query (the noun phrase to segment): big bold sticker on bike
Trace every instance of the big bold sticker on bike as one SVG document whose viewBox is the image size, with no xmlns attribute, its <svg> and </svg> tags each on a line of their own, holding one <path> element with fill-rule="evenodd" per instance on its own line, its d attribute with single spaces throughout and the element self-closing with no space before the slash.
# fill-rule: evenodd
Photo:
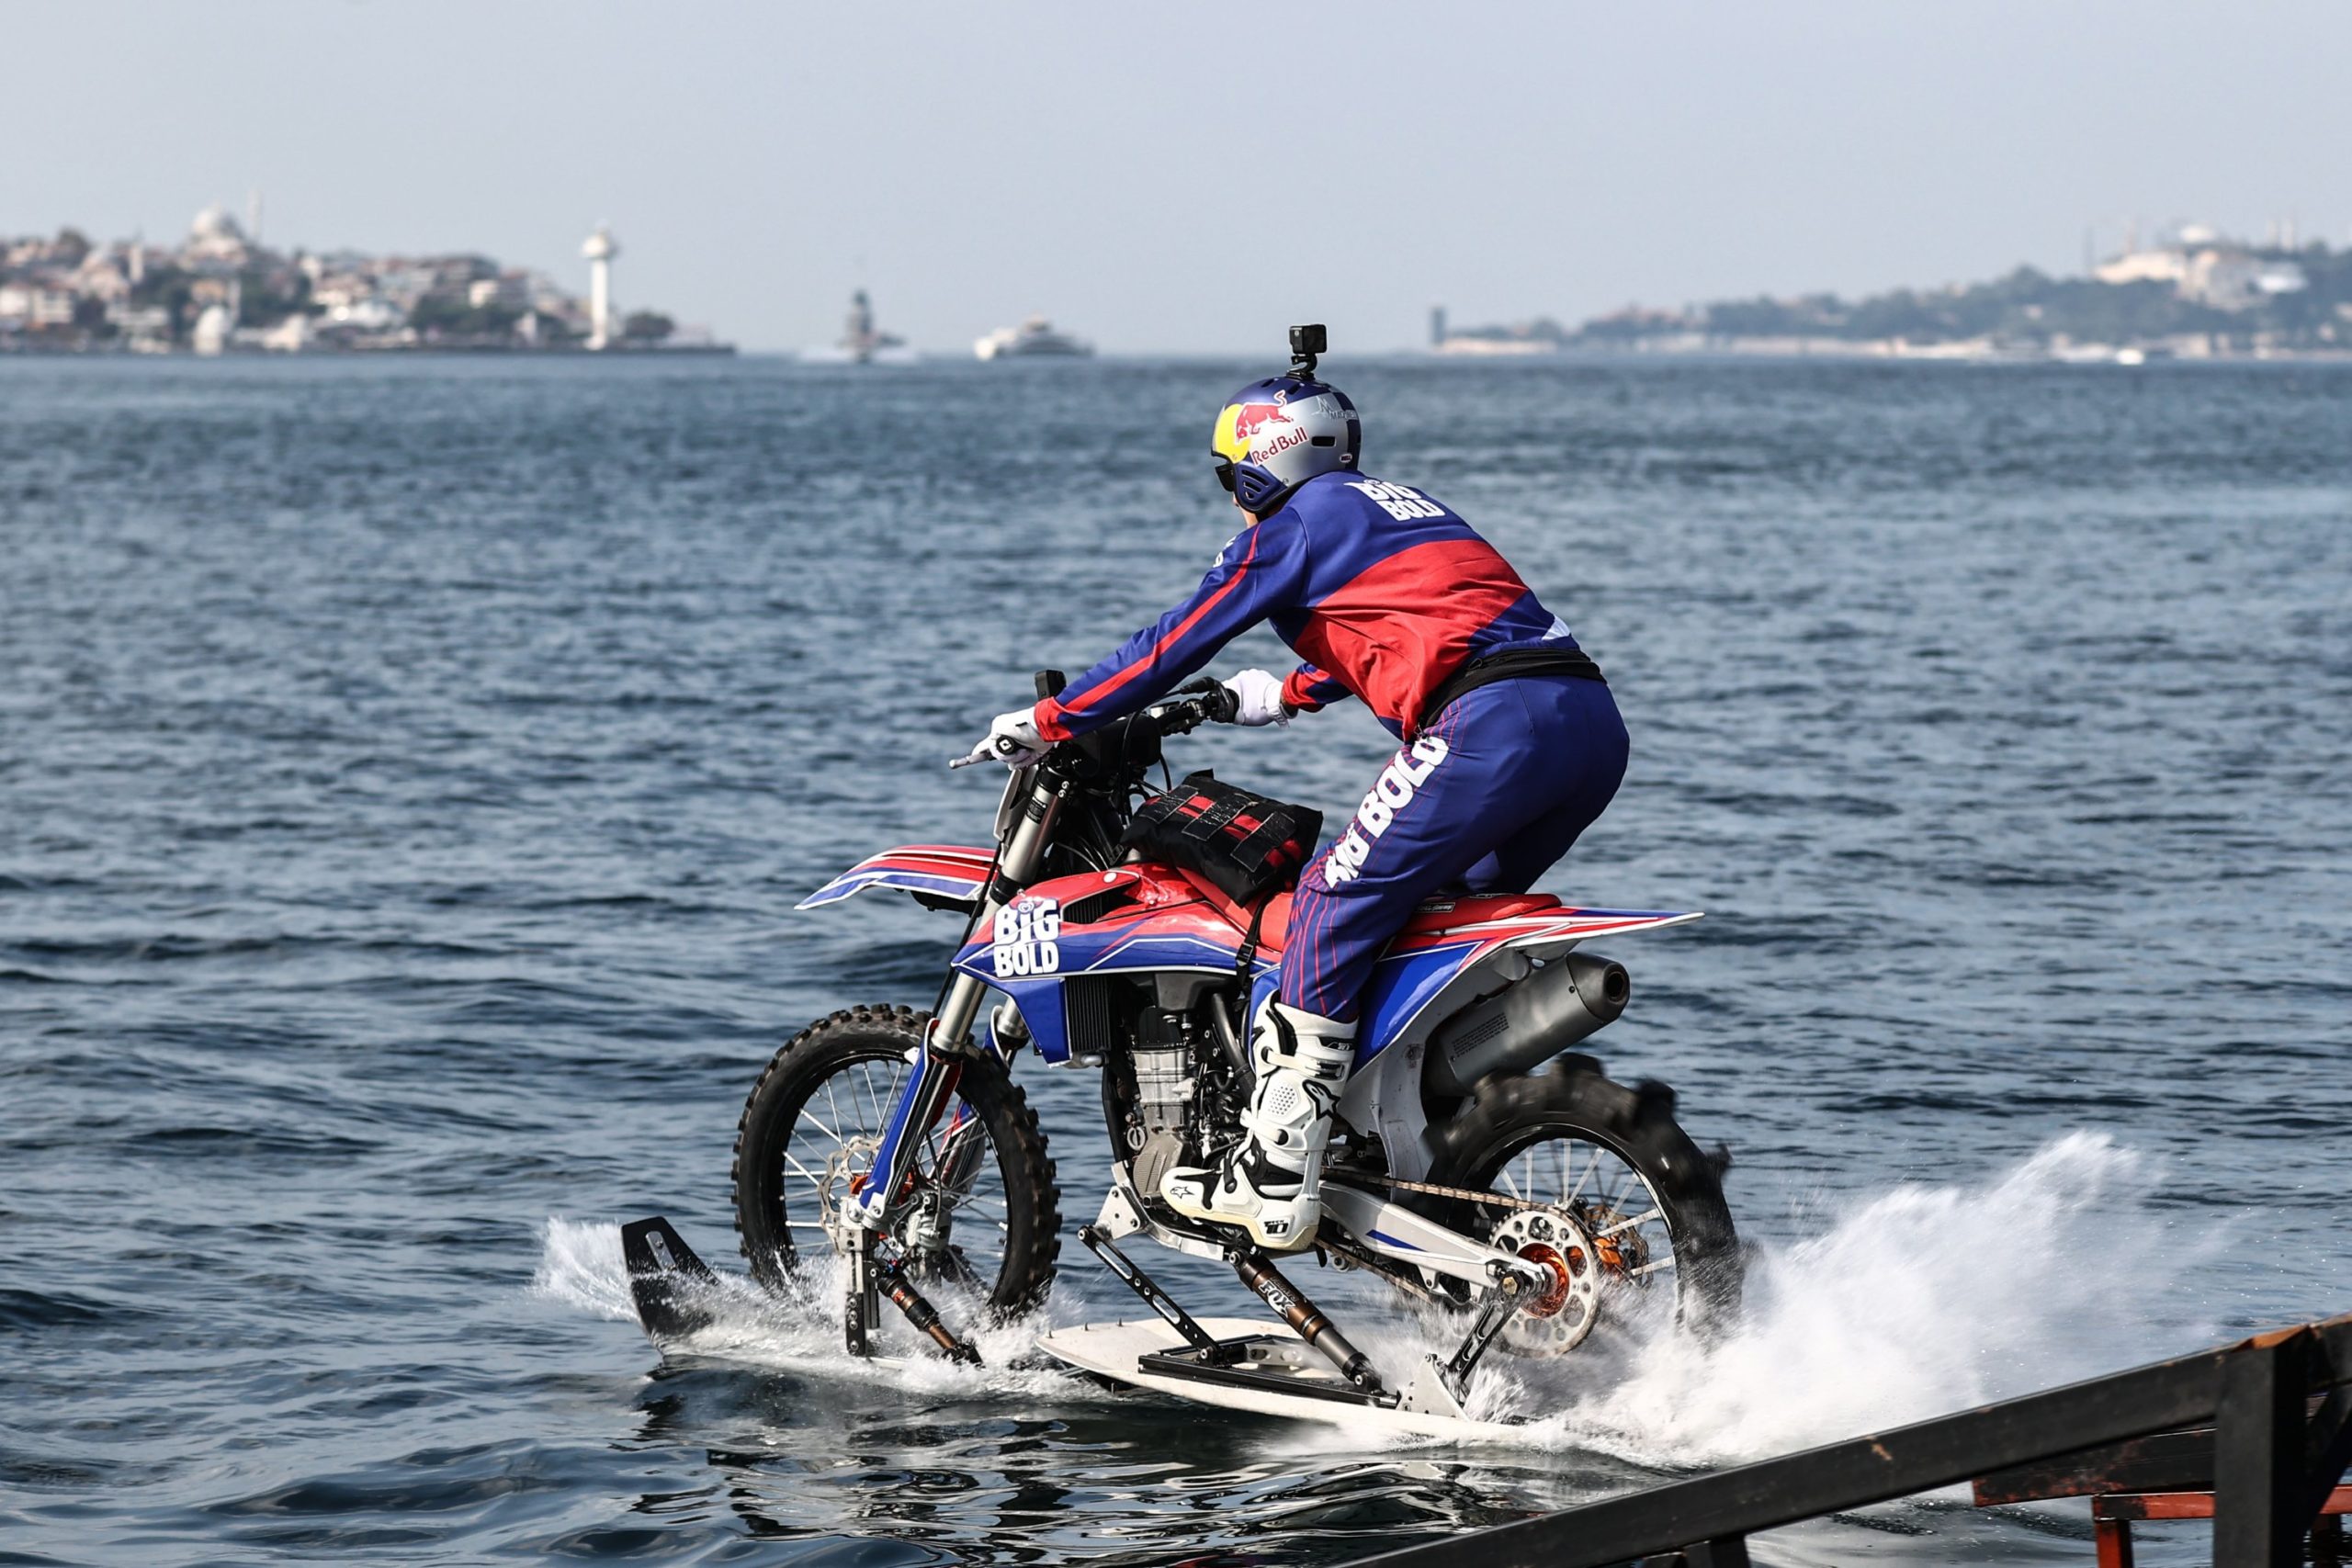
<svg viewBox="0 0 2352 1568">
<path fill-rule="evenodd" d="M 1057 974 L 1060 961 L 1058 942 L 1061 927 L 1060 905 L 1057 898 L 1028 896 L 1001 909 L 994 918 L 992 964 L 994 974 L 1001 978 Z"/>
</svg>

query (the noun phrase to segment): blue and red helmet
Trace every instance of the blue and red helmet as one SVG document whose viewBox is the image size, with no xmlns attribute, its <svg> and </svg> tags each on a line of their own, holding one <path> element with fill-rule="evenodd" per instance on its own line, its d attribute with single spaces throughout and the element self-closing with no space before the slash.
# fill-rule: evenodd
<svg viewBox="0 0 2352 1568">
<path fill-rule="evenodd" d="M 1361 454 L 1361 422 L 1356 408 L 1343 392 L 1308 375 L 1291 374 L 1253 381 L 1232 395 L 1218 417 L 1211 443 L 1220 481 L 1251 513 L 1263 517 L 1279 507 L 1300 484 L 1321 474 L 1357 468 Z"/>
</svg>

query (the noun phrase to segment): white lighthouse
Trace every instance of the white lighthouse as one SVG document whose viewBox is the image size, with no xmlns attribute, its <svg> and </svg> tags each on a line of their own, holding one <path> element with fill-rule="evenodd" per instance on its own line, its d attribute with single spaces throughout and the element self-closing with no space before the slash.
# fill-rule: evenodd
<svg viewBox="0 0 2352 1568">
<path fill-rule="evenodd" d="M 620 249 L 610 234 L 608 226 L 602 225 L 584 242 L 582 254 L 591 264 L 591 291 L 590 295 L 591 333 L 586 346 L 592 350 L 603 350 L 609 346 L 611 336 L 610 265 Z"/>
</svg>

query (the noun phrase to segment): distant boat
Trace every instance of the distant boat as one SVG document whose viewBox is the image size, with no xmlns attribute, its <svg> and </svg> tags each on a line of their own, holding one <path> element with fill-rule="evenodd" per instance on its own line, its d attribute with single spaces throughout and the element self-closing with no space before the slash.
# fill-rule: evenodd
<svg viewBox="0 0 2352 1568">
<path fill-rule="evenodd" d="M 976 341 L 975 355 L 980 361 L 1024 357 L 1077 357 L 1091 355 L 1095 350 L 1090 343 L 1053 329 L 1046 318 L 1033 315 L 1017 328 L 1000 329 Z"/>
<path fill-rule="evenodd" d="M 913 364 L 920 355 L 899 337 L 877 329 L 867 292 L 862 288 L 854 291 L 842 340 L 831 348 L 816 350 L 805 356 L 809 362 L 895 365 Z"/>
</svg>

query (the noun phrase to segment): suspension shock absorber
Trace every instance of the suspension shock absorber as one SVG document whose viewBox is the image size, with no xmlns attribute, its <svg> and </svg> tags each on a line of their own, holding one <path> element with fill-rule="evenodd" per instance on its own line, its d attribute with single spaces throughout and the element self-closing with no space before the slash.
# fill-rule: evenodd
<svg viewBox="0 0 2352 1568">
<path fill-rule="evenodd" d="M 1383 1393 L 1383 1382 L 1367 1357 L 1351 1344 L 1329 1318 L 1277 1269 L 1268 1257 L 1254 1248 L 1234 1248 L 1227 1255 L 1241 1280 L 1307 1344 L 1328 1359 L 1351 1384 L 1368 1394 Z"/>
</svg>

